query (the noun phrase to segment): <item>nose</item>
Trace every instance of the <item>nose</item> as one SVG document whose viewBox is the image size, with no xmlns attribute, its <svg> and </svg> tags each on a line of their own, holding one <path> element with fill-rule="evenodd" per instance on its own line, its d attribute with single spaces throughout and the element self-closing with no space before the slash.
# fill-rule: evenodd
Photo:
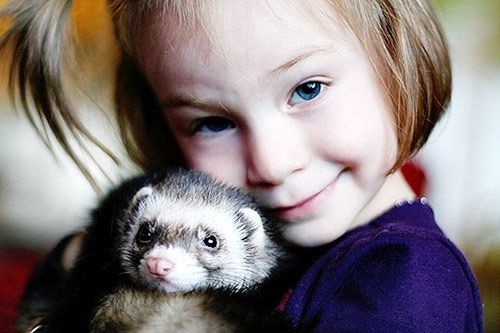
<svg viewBox="0 0 500 333">
<path fill-rule="evenodd" d="M 147 257 L 146 260 L 146 265 L 148 270 L 150 274 L 154 275 L 165 276 L 171 271 L 174 266 L 174 263 L 164 257 Z"/>
<path fill-rule="evenodd" d="M 259 125 L 257 130 L 250 131 L 247 138 L 247 181 L 250 186 L 273 186 L 282 184 L 289 175 L 295 172 L 302 170 L 309 163 L 309 153 L 305 144 L 305 135 L 299 129 L 292 125 L 277 121 L 273 124 Z"/>
</svg>

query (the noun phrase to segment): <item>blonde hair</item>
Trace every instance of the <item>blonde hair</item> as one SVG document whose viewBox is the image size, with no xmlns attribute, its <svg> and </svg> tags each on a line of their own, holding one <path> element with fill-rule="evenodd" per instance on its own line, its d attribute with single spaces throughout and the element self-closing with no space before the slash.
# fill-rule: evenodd
<svg viewBox="0 0 500 333">
<path fill-rule="evenodd" d="M 450 100 L 452 82 L 451 67 L 447 44 L 440 25 L 429 3 L 425 0 L 383 0 L 375 1 L 354 0 L 350 1 L 335 1 L 337 5 L 336 9 L 346 23 L 354 32 L 370 57 L 374 68 L 386 93 L 390 106 L 394 113 L 394 119 L 398 137 L 398 154 L 392 170 L 396 169 L 408 158 L 416 153 L 427 141 L 432 130 L 447 109 Z"/>
<path fill-rule="evenodd" d="M 395 170 L 409 157 L 416 153 L 427 140 L 433 128 L 448 106 L 451 92 L 451 72 L 448 51 L 441 28 L 429 3 L 424 0 L 316 0 L 305 2 L 307 6 L 320 6 L 322 11 L 334 11 L 342 21 L 357 37 L 370 59 L 392 109 L 398 137 L 398 154 L 391 171 Z M 17 0 L 2 10 L 1 17 L 10 17 L 13 23 L 0 41 L 1 50 L 11 43 L 14 47 L 10 78 L 11 94 L 19 98 L 30 120 L 35 124 L 28 105 L 33 102 L 37 116 L 50 130 L 86 176 L 92 181 L 92 175 L 67 143 L 67 134 L 88 139 L 107 153 L 113 156 L 78 120 L 65 92 L 61 79 L 62 57 L 68 37 L 68 20 L 73 0 Z M 175 17 L 184 25 L 200 23 L 208 12 L 210 0 L 107 0 L 121 52 L 116 74 L 115 102 L 117 117 L 122 139 L 131 159 L 144 169 L 154 169 L 183 163 L 182 158 L 149 84 L 135 60 L 133 44 L 134 33 L 141 21 L 153 14 L 158 18 Z"/>
</svg>

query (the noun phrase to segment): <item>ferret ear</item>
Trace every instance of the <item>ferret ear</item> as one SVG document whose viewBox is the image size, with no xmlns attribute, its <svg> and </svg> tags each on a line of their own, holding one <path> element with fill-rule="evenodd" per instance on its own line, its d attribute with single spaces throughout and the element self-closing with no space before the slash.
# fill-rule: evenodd
<svg viewBox="0 0 500 333">
<path fill-rule="evenodd" d="M 150 186 L 146 186 L 146 187 L 141 188 L 134 196 L 132 200 L 132 204 L 134 204 L 139 200 L 152 194 L 153 190 L 154 189 Z"/>
<path fill-rule="evenodd" d="M 265 231 L 263 226 L 263 222 L 260 214 L 253 209 L 246 207 L 239 210 L 239 212 L 245 220 L 249 221 L 253 227 L 253 231 L 251 237 L 253 241 L 256 245 L 260 246 L 264 246 L 266 242 Z"/>
</svg>

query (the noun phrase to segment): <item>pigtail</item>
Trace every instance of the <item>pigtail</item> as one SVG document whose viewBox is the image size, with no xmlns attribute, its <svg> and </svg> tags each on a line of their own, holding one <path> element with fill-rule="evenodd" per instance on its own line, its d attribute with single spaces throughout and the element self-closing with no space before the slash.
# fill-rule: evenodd
<svg viewBox="0 0 500 333">
<path fill-rule="evenodd" d="M 69 49 L 70 27 L 69 23 L 73 4 L 73 0 L 15 0 L 8 3 L 0 12 L 0 19 L 9 21 L 10 26 L 0 39 L 0 51 L 10 50 L 12 54 L 9 78 L 9 91 L 15 104 L 19 103 L 29 120 L 40 136 L 47 147 L 53 152 L 50 132 L 95 189 L 99 189 L 94 177 L 81 158 L 75 152 L 71 140 L 75 140 L 77 145 L 98 166 L 88 147 L 83 141 L 87 140 L 101 150 L 117 164 L 118 160 L 97 138 L 93 136 L 76 116 L 66 90 L 63 78 L 63 70 Z"/>
</svg>

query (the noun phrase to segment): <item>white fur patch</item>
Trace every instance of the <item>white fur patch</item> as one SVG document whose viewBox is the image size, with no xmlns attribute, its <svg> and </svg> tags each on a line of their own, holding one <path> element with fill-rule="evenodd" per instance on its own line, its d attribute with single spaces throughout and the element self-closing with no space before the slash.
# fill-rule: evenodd
<svg viewBox="0 0 500 333">
<path fill-rule="evenodd" d="M 253 240 L 255 245 L 256 245 L 260 248 L 265 246 L 266 241 L 266 237 L 261 216 L 254 210 L 250 208 L 246 207 L 239 210 L 243 217 L 252 224 L 255 229 L 254 233 L 252 235 Z"/>
<path fill-rule="evenodd" d="M 164 224 L 170 226 L 186 227 L 195 230 L 200 226 L 223 236 L 228 244 L 234 243 L 240 244 L 241 235 L 235 223 L 235 219 L 234 212 L 220 206 L 194 204 L 181 200 L 174 200 L 171 198 L 160 196 L 151 196 L 144 200 L 138 213 L 140 217 L 149 220 L 155 220 L 160 224 Z"/>
<path fill-rule="evenodd" d="M 246 207 L 239 210 L 239 212 L 245 217 L 256 227 L 262 226 L 262 220 L 260 215 L 254 210 L 250 208 Z"/>
<path fill-rule="evenodd" d="M 177 247 L 168 247 L 164 245 L 156 246 L 145 255 L 144 259 L 142 259 L 139 267 L 141 278 L 145 279 L 148 285 L 156 287 L 167 292 L 187 292 L 199 287 L 203 287 L 206 280 L 206 272 L 199 264 L 193 253 L 188 253 L 185 249 Z M 145 257 L 164 258 L 175 264 L 165 279 L 152 276 L 148 273 Z"/>
<path fill-rule="evenodd" d="M 134 196 L 132 200 L 132 203 L 134 203 L 141 198 L 144 197 L 151 195 L 153 192 L 153 188 L 149 186 L 148 186 L 140 189 Z"/>
</svg>

